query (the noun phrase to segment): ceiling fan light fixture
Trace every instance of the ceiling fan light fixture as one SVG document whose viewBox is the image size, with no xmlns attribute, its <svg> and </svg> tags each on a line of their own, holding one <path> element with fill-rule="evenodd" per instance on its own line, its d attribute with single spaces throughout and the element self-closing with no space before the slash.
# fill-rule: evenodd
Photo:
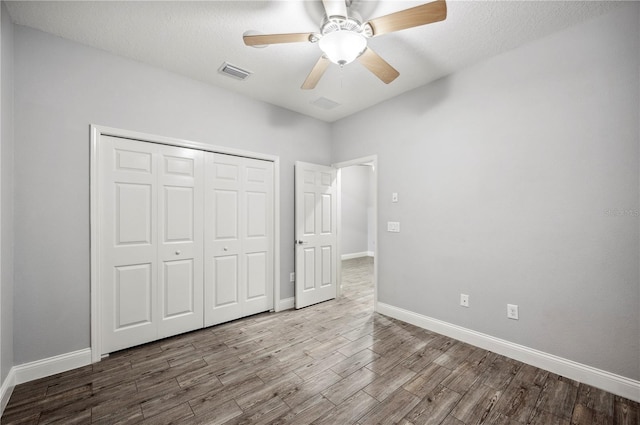
<svg viewBox="0 0 640 425">
<path fill-rule="evenodd" d="M 330 61 L 341 66 L 345 65 L 354 61 L 367 47 L 367 41 L 364 35 L 353 31 L 338 30 L 324 35 L 319 42 L 319 46 L 322 51 Z"/>
<path fill-rule="evenodd" d="M 367 47 L 367 39 L 376 36 L 442 21 L 447 17 L 446 0 L 437 0 L 365 21 L 353 10 L 348 10 L 353 4 L 352 0 L 322 0 L 325 11 L 319 33 L 296 33 L 253 35 L 246 33 L 243 37 L 244 43 L 249 46 L 303 42 L 318 43 L 322 54 L 300 88 L 306 90 L 314 89 L 330 64 L 335 63 L 342 67 L 358 59 L 360 63 L 384 83 L 389 84 L 399 76 L 399 72 L 371 49 Z"/>
</svg>

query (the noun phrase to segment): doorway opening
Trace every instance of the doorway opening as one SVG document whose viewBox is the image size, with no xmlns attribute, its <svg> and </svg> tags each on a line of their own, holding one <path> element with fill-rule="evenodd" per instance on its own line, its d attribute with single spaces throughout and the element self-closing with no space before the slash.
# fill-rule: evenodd
<svg viewBox="0 0 640 425">
<path fill-rule="evenodd" d="M 377 265 L 379 261 L 377 247 L 377 156 L 370 156 L 333 164 L 338 170 L 338 255 L 338 297 L 343 295 L 344 285 L 352 282 L 343 282 L 343 275 L 348 279 L 353 273 L 343 273 L 343 267 L 353 270 L 361 270 L 356 275 L 361 274 L 368 270 L 367 275 L 372 276 L 373 296 L 373 309 L 377 311 Z M 362 290 L 366 292 L 366 288 L 361 287 L 356 290 Z"/>
</svg>

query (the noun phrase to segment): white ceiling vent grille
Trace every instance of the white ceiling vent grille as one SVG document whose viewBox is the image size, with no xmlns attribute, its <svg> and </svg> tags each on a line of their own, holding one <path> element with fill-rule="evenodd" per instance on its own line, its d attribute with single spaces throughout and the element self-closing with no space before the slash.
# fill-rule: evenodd
<svg viewBox="0 0 640 425">
<path fill-rule="evenodd" d="M 332 100 L 328 99 L 324 97 L 322 97 L 310 102 L 310 103 L 317 107 L 322 108 L 320 109 L 330 110 L 338 106 L 340 106 L 340 104 Z"/>
<path fill-rule="evenodd" d="M 218 70 L 218 71 L 223 74 L 238 80 L 244 80 L 250 76 L 251 72 L 247 71 L 236 66 L 230 64 L 225 61 Z"/>
</svg>

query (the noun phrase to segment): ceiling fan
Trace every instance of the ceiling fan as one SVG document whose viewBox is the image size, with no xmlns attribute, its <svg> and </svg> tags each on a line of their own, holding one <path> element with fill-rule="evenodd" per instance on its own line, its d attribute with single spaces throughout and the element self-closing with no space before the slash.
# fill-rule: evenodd
<svg viewBox="0 0 640 425">
<path fill-rule="evenodd" d="M 441 21 L 446 18 L 447 10 L 445 0 L 439 0 L 369 20 L 363 23 L 361 18 L 355 13 L 348 13 L 346 0 L 322 0 L 326 14 L 318 33 L 300 33 L 253 35 L 245 34 L 243 39 L 246 46 L 261 46 L 273 44 L 301 42 L 318 43 L 319 47 L 323 54 L 314 66 L 301 87 L 303 89 L 314 89 L 331 62 L 343 66 L 357 59 L 364 66 L 386 84 L 390 83 L 399 76 L 399 72 L 366 45 L 369 38 L 388 33 Z"/>
</svg>

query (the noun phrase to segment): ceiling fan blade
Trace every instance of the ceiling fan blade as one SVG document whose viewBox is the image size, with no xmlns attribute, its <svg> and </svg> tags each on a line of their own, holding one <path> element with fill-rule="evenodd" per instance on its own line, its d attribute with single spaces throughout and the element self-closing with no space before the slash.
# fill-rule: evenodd
<svg viewBox="0 0 640 425">
<path fill-rule="evenodd" d="M 243 38 L 245 45 L 250 46 L 266 45 L 284 43 L 308 42 L 313 33 L 290 33 L 288 34 L 277 34 L 255 35 L 244 35 Z"/>
<path fill-rule="evenodd" d="M 432 23 L 446 19 L 447 12 L 447 8 L 445 0 L 438 0 L 433 2 L 411 8 L 373 19 L 368 22 L 372 26 L 374 36 Z"/>
<path fill-rule="evenodd" d="M 314 66 L 301 87 L 302 89 L 309 90 L 315 88 L 320 79 L 323 75 L 330 63 L 330 62 L 325 56 L 321 56 Z"/>
<path fill-rule="evenodd" d="M 358 57 L 358 61 L 381 80 L 386 84 L 388 84 L 394 80 L 399 76 L 399 72 L 388 63 L 370 48 L 366 48 L 362 55 Z"/>
<path fill-rule="evenodd" d="M 327 17 L 334 16 L 340 16 L 347 17 L 347 9 L 345 0 L 322 0 L 326 13 Z"/>
</svg>

